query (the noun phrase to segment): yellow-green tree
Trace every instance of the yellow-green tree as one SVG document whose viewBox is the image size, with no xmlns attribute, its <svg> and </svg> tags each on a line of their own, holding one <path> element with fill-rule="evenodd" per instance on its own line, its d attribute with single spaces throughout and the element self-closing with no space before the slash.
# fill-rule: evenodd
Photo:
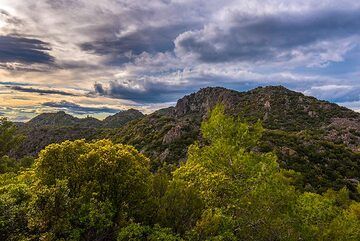
<svg viewBox="0 0 360 241">
<path fill-rule="evenodd" d="M 129 220 L 141 220 L 149 195 L 149 189 L 151 174 L 149 170 L 149 160 L 129 145 L 114 144 L 108 140 L 104 140 L 88 143 L 83 140 L 68 141 L 60 144 L 52 144 L 43 150 L 34 165 L 34 174 L 39 183 L 33 187 L 34 197 L 30 205 L 31 209 L 28 214 L 30 227 L 41 236 L 50 240 L 61 238 L 68 240 L 92 240 L 98 237 L 115 237 L 115 228 L 124 225 Z"/>
<path fill-rule="evenodd" d="M 182 184 L 182 188 L 177 188 L 177 193 L 184 193 L 195 190 L 197 196 L 203 203 L 202 210 L 197 209 L 197 221 L 193 222 L 193 228 L 199 232 L 195 235 L 200 241 L 213 236 L 242 239 L 246 240 L 277 239 L 283 236 L 288 237 L 286 230 L 290 228 L 287 223 L 289 207 L 295 198 L 295 190 L 290 184 L 290 177 L 293 173 L 280 169 L 273 153 L 261 154 L 253 151 L 262 133 L 263 129 L 260 123 L 249 125 L 236 118 L 224 115 L 224 108 L 219 105 L 212 112 L 209 119 L 201 125 L 202 135 L 210 145 L 193 144 L 189 149 L 187 162 L 174 172 L 174 178 L 169 187 Z M 180 217 L 185 224 L 191 216 Z M 174 207 L 174 209 L 180 209 L 185 207 Z M 218 223 L 214 224 L 211 220 Z M 189 205 L 190 201 L 185 203 Z"/>
<path fill-rule="evenodd" d="M 7 155 L 9 151 L 17 145 L 24 138 L 20 135 L 16 134 L 16 126 L 5 118 L 0 117 L 0 157 Z"/>
<path fill-rule="evenodd" d="M 8 241 L 26 240 L 25 237 L 30 237 L 30 233 L 28 227 L 27 213 L 30 201 L 32 196 L 30 188 L 31 184 L 33 180 L 31 173 L 26 172 L 18 175 L 14 174 L 15 173 L 0 174 L 0 240 L 10 240 Z"/>
<path fill-rule="evenodd" d="M 163 200 L 170 199 L 173 205 L 172 209 L 165 209 L 164 213 L 171 217 L 161 225 L 167 225 L 186 234 L 189 240 L 334 240 L 334 236 L 341 240 L 357 240 L 359 225 L 358 205 L 354 202 L 349 200 L 348 193 L 344 188 L 341 192 L 330 191 L 323 195 L 311 193 L 302 193 L 296 190 L 292 183 L 297 174 L 279 167 L 276 156 L 272 153 L 260 153 L 255 150 L 263 131 L 260 122 L 253 125 L 243 123 L 241 119 L 225 115 L 223 106 L 219 105 L 211 113 L 209 119 L 202 124 L 201 129 L 206 144 L 196 143 L 189 148 L 187 162 L 173 172 L 173 179 L 170 183 Z M 187 201 L 186 193 L 192 193 L 191 200 L 199 200 L 196 202 Z M 188 215 L 184 214 L 183 208 L 193 211 Z"/>
<path fill-rule="evenodd" d="M 19 160 L 16 160 L 7 156 L 11 150 L 16 150 L 16 149 L 20 143 L 24 138 L 22 135 L 18 134 L 16 130 L 16 126 L 5 118 L 0 118 L 0 173 L 13 172 L 19 171 L 20 167 L 29 167 L 32 163 L 32 158 L 26 157 Z"/>
</svg>

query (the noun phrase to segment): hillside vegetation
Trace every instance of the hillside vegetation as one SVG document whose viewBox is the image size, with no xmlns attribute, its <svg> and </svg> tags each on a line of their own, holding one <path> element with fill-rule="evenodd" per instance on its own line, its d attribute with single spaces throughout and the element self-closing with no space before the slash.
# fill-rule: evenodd
<svg viewBox="0 0 360 241">
<path fill-rule="evenodd" d="M 35 156 L 41 150 L 51 143 L 58 143 L 67 140 L 85 139 L 89 141 L 99 139 L 110 139 L 115 143 L 130 144 L 150 158 L 150 167 L 153 172 L 161 168 L 168 170 L 172 170 L 187 159 L 187 148 L 196 141 L 203 142 L 200 132 L 200 123 L 207 118 L 209 112 L 216 104 L 220 103 L 224 105 L 226 114 L 242 118 L 243 122 L 254 123 L 260 119 L 265 129 L 265 133 L 255 151 L 264 152 L 273 152 L 279 157 L 278 161 L 282 168 L 294 170 L 302 174 L 296 185 L 304 190 L 321 193 L 330 188 L 338 190 L 345 185 L 350 191 L 352 198 L 359 200 L 356 190 L 360 174 L 359 155 L 360 139 L 360 114 L 351 110 L 325 101 L 321 101 L 287 89 L 281 86 L 258 87 L 248 92 L 240 92 L 218 87 L 209 87 L 184 97 L 177 102 L 176 106 L 160 110 L 148 115 L 144 115 L 140 112 L 135 110 L 124 111 L 100 121 L 93 118 L 78 119 L 62 112 L 41 115 L 24 124 L 19 125 L 19 131 L 26 139 L 17 150 L 10 153 L 14 157 Z"/>
<path fill-rule="evenodd" d="M 260 121 L 250 123 L 245 121 L 243 116 L 236 117 L 228 113 L 224 105 L 214 105 L 213 109 L 199 127 L 201 139 L 190 145 L 187 154 L 187 160 L 170 172 L 168 165 L 159 166 L 156 172 L 152 171 L 154 161 L 139 152 L 133 146 L 115 143 L 109 140 L 86 141 L 82 140 L 70 141 L 50 145 L 40 152 L 34 163 L 29 166 L 19 164 L 17 168 L 6 170 L 0 176 L 0 240 L 100 240 L 135 241 L 176 240 L 180 241 L 229 240 L 360 240 L 360 203 L 352 199 L 348 189 L 344 186 L 337 191 L 329 189 L 320 194 L 299 188 L 297 183 L 303 174 L 281 167 L 281 162 L 273 151 L 266 151 L 265 141 L 271 141 L 271 135 L 282 143 L 282 135 L 293 137 L 288 142 L 295 146 L 293 151 L 298 152 L 303 149 L 295 141 L 302 138 L 283 131 L 265 130 Z M 13 125 L 3 120 L 1 127 L 0 140 L 4 140 L 11 133 L 9 141 L 14 148 L 20 136 L 14 132 Z M 144 119 L 130 123 L 135 126 Z M 353 195 L 360 191 L 358 186 Z M 294 159 L 288 165 L 298 161 Z M 344 168 L 353 169 L 344 164 Z M 352 153 L 347 147 L 345 150 Z"/>
</svg>

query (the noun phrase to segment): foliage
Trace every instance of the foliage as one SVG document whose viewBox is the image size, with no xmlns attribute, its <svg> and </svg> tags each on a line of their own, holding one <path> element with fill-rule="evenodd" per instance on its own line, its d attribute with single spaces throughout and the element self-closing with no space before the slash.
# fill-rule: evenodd
<svg viewBox="0 0 360 241">
<path fill-rule="evenodd" d="M 149 170 L 149 161 L 132 147 L 119 144 L 115 145 L 106 140 L 88 143 L 82 140 L 72 142 L 68 141 L 61 144 L 54 144 L 49 146 L 41 152 L 29 174 L 33 180 L 29 185 L 22 183 L 16 184 L 31 194 L 27 200 L 25 210 L 18 207 L 20 201 L 12 197 L 14 183 L 1 186 L 3 190 L 0 200 L 4 200 L 5 204 L 14 207 L 15 214 L 5 212 L 4 222 L 13 216 L 25 218 L 25 226 L 34 237 L 47 240 L 56 240 L 60 239 L 69 240 L 93 240 L 100 236 L 111 238 L 115 236 L 115 228 L 131 219 L 141 220 L 146 203 L 149 198 L 151 174 Z M 15 215 L 19 210 L 26 213 L 21 215 Z M 14 176 L 16 180 L 20 177 Z"/>
<path fill-rule="evenodd" d="M 117 240 L 120 241 L 180 241 L 182 240 L 179 236 L 172 233 L 171 229 L 167 228 L 161 228 L 160 226 L 156 226 L 152 228 L 148 226 L 143 226 L 139 224 L 129 224 L 129 225 L 121 229 L 119 232 Z"/>
<path fill-rule="evenodd" d="M 15 173 L 20 171 L 21 170 L 28 168 L 33 164 L 34 160 L 34 158 L 30 156 L 26 156 L 22 158 L 18 159 L 11 158 L 8 156 L 2 156 L 4 157 L 0 157 L 0 173 L 6 173 L 13 172 Z"/>
<path fill-rule="evenodd" d="M 292 171 L 287 171 L 279 167 L 274 154 L 270 153 L 264 154 L 252 151 L 259 140 L 263 131 L 259 122 L 252 126 L 243 123 L 238 119 L 224 115 L 224 108 L 218 105 L 213 111 L 208 121 L 203 124 L 201 129 L 204 137 L 208 139 L 209 145 L 202 146 L 198 143 L 190 147 L 187 162 L 174 172 L 174 176 L 169 185 L 177 190 L 178 195 L 174 197 L 169 190 L 164 197 L 172 196 L 173 209 L 164 213 L 175 218 L 161 224 L 165 226 L 169 226 L 178 232 L 183 233 L 190 240 L 333 240 L 336 231 L 338 240 L 343 240 L 341 232 L 346 233 L 354 229 L 353 235 L 347 240 L 356 240 L 360 237 L 355 233 L 359 226 L 359 218 L 353 208 L 357 204 L 349 199 L 348 192 L 344 189 L 339 192 L 330 191 L 323 195 L 308 192 L 302 193 L 292 185 L 298 175 Z M 188 192 L 194 193 L 192 199 L 198 201 L 194 203 L 188 201 L 180 202 L 185 198 L 181 195 Z M 334 231 L 333 226 L 341 222 L 344 229 Z M 184 208 L 197 211 L 184 216 Z M 344 212 L 347 216 L 344 222 L 340 221 L 339 217 Z M 176 214 L 182 215 L 178 218 L 172 210 L 179 210 Z M 177 219 L 184 220 L 176 223 Z"/>
<path fill-rule="evenodd" d="M 0 157 L 1 157 L 8 154 L 10 150 L 14 148 L 23 140 L 23 136 L 17 134 L 16 131 L 16 126 L 5 118 L 0 117 Z"/>
<path fill-rule="evenodd" d="M 30 184 L 32 183 L 32 179 L 30 173 L 22 173 L 19 175 L 12 173 L 8 173 L 0 175 L 0 240 L 21 240 L 30 234 L 29 230 L 27 226 L 28 221 L 26 217 L 27 212 L 31 198 L 32 194 L 31 195 Z"/>
</svg>

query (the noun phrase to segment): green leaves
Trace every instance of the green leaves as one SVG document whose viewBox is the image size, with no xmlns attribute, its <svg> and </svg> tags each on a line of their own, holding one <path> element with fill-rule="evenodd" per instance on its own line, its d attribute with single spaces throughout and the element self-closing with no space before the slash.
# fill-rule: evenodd
<svg viewBox="0 0 360 241">
<path fill-rule="evenodd" d="M 115 145 L 108 140 L 104 140 L 88 143 L 82 140 L 72 142 L 68 141 L 60 144 L 51 145 L 41 152 L 32 169 L 17 176 L 13 174 L 1 175 L 0 196 L 1 211 L 0 218 L 0 231 L 5 235 L 4 240 L 11 237 L 18 240 L 22 234 L 28 234 L 36 239 L 53 240 L 93 240 L 99 237 L 114 237 L 118 226 L 124 225 L 131 220 L 143 221 L 150 198 L 152 175 L 149 170 L 149 160 L 136 151 L 133 147 L 119 144 Z M 17 232 L 21 228 L 25 232 Z"/>
<path fill-rule="evenodd" d="M 171 229 L 167 228 L 160 228 L 162 227 L 156 225 L 155 227 L 143 226 L 139 224 L 133 223 L 131 224 L 130 224 L 126 227 L 121 229 L 118 235 L 117 241 L 182 241 L 182 240 L 179 236 L 172 233 Z"/>
<path fill-rule="evenodd" d="M 224 144 L 230 145 L 238 150 L 243 149 L 249 149 L 256 146 L 262 134 L 264 129 L 259 121 L 255 124 L 251 126 L 241 121 L 241 119 L 230 116 L 224 115 L 225 108 L 221 105 L 217 105 L 211 112 L 208 120 L 202 123 L 201 128 L 202 133 L 203 137 L 207 139 L 215 146 L 218 142 L 225 142 Z"/>
<path fill-rule="evenodd" d="M 7 155 L 9 151 L 17 146 L 24 138 L 23 136 L 16 134 L 16 126 L 11 122 L 4 118 L 0 117 L 0 157 Z"/>
</svg>

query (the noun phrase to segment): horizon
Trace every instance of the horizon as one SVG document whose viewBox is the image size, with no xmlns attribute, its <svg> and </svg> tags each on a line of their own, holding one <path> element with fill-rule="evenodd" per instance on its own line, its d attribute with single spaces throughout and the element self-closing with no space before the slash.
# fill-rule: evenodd
<svg viewBox="0 0 360 241">
<path fill-rule="evenodd" d="M 105 1 L 66 0 L 60 1 L 0 0 L 0 115 L 17 122 L 25 122 L 39 114 L 62 111 L 77 117 L 91 116 L 98 119 L 132 108 L 147 114 L 159 109 L 173 106 L 179 98 L 209 86 L 217 86 L 244 92 L 260 86 L 281 85 L 289 89 L 360 112 L 360 2 L 353 0 L 290 1 L 278 0 L 255 1 L 231 0 L 220 1 L 210 0 L 157 0 L 145 3 L 137 0 Z"/>
</svg>

